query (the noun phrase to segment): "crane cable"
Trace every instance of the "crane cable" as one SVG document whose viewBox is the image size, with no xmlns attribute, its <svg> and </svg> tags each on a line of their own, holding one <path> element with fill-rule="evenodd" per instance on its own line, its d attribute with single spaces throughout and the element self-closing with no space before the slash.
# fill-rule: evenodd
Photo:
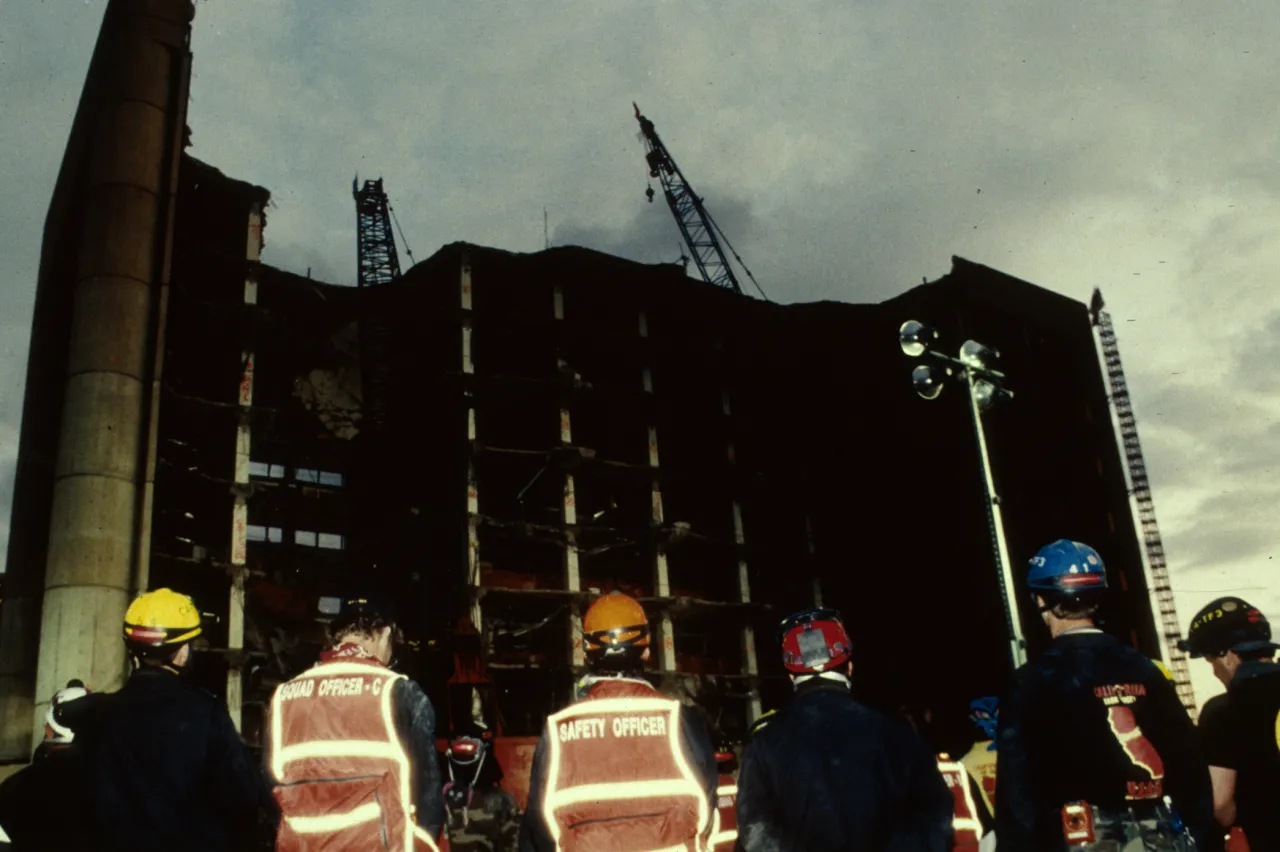
<svg viewBox="0 0 1280 852">
<path fill-rule="evenodd" d="M 696 198 L 697 206 L 706 217 L 756 289 L 765 301 L 772 302 L 747 266 L 720 227 L 702 203 L 702 198 L 698 196 L 686 182 L 686 186 Z M 637 135 L 647 158 L 650 149 L 650 144 L 644 132 L 640 131 Z M 651 177 L 651 169 L 646 160 L 645 174 L 649 191 L 652 192 Z M 653 198 L 651 193 L 647 198 L 652 204 Z M 659 178 L 661 182 L 661 170 L 660 170 Z M 637 115 L 640 113 L 636 107 Z"/>
<path fill-rule="evenodd" d="M 410 267 L 417 263 L 414 257 L 405 237 L 402 229 L 395 214 L 394 209 L 388 201 L 388 209 L 397 230 L 400 234 L 401 241 L 405 248 L 405 251 L 410 261 Z"/>
<path fill-rule="evenodd" d="M 762 297 L 766 301 L 772 302 L 765 292 L 755 279 L 753 274 L 733 247 L 731 243 L 711 214 L 703 208 L 703 211 L 723 241 Z"/>
</svg>

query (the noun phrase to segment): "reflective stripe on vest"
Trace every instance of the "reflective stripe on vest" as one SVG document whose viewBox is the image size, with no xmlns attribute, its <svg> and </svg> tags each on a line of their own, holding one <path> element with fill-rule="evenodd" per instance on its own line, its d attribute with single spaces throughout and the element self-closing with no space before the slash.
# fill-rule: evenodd
<svg viewBox="0 0 1280 852">
<path fill-rule="evenodd" d="M 651 698 L 641 697 L 586 699 L 548 717 L 546 730 L 549 747 L 549 766 L 543 802 L 543 818 L 558 849 L 560 845 L 562 831 L 557 815 L 557 810 L 580 803 L 632 800 L 648 798 L 692 797 L 697 805 L 698 837 L 704 836 L 710 827 L 712 818 L 704 789 L 699 783 L 681 747 L 679 718 L 680 702 L 656 696 Z M 559 788 L 562 753 L 562 723 L 571 726 L 563 731 L 586 732 L 586 728 L 575 724 L 582 717 L 634 713 L 662 714 L 665 724 L 665 740 L 681 778 L 675 779 L 591 783 Z M 610 727 L 615 737 L 638 734 L 651 735 L 652 719 L 630 719 L 614 718 L 608 728 L 603 720 L 591 720 L 592 726 L 589 730 L 594 733 L 594 722 L 600 722 L 600 735 L 608 734 Z M 683 844 L 672 849 L 686 850 L 691 847 Z"/>
<path fill-rule="evenodd" d="M 960 761 L 977 783 L 978 789 L 988 815 L 994 815 L 994 802 L 996 782 L 997 752 L 988 749 L 989 741 L 978 741 Z"/>
<path fill-rule="evenodd" d="M 736 804 L 737 785 L 726 785 L 717 787 L 717 806 L 713 814 L 712 831 L 707 844 L 709 849 L 716 850 L 724 843 L 726 850 L 732 849 L 738 835 L 737 827 L 725 829 L 721 815 L 721 809 L 729 809 L 732 814 Z"/>
<path fill-rule="evenodd" d="M 438 849 L 433 837 L 415 824 L 410 777 L 413 768 L 396 729 L 392 705 L 393 683 L 407 677 L 367 663 L 345 662 L 328 662 L 316 665 L 276 689 L 272 697 L 270 742 L 272 774 L 277 782 L 285 782 L 287 764 L 308 759 L 339 758 L 358 758 L 381 759 L 394 762 L 399 770 L 399 794 L 404 813 L 403 852 L 414 852 L 415 838 L 423 842 L 432 850 Z M 386 735 L 385 740 L 314 740 L 283 746 L 283 703 L 286 686 L 309 679 L 342 676 L 372 677 L 371 694 L 377 698 Z M 343 813 L 308 815 L 281 815 L 292 830 L 299 833 L 335 832 L 380 818 L 383 811 L 377 802 L 369 802 Z"/>
<path fill-rule="evenodd" d="M 983 832 L 981 821 L 977 817 L 977 813 L 968 782 L 968 775 L 962 764 L 939 757 L 938 768 L 951 791 L 955 800 L 955 808 L 953 820 L 953 828 L 956 845 L 975 844 L 980 842 Z"/>
<path fill-rule="evenodd" d="M 360 806 L 346 813 L 317 816 L 284 816 L 285 820 L 294 831 L 300 833 L 321 833 L 339 831 L 366 822 L 378 819 L 383 811 L 375 801 Z"/>
</svg>

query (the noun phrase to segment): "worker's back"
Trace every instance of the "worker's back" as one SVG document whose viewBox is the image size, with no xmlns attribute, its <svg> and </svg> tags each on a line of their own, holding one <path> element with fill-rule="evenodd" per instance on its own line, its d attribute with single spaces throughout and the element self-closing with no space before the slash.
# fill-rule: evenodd
<svg viewBox="0 0 1280 852">
<path fill-rule="evenodd" d="M 997 835 L 1002 846 L 1042 849 L 1064 848 L 1062 806 L 1082 800 L 1108 814 L 1130 814 L 1136 820 L 1159 820 L 1164 796 L 1169 796 L 1202 849 L 1207 847 L 1213 833 L 1211 792 L 1207 767 L 1194 745 L 1195 731 L 1171 683 L 1139 651 L 1096 629 L 1061 634 L 1037 660 L 1017 671 L 1009 698 L 1001 704 L 997 799 Z"/>
<path fill-rule="evenodd" d="M 801 850 L 925 850 L 943 852 L 950 849 L 954 801 L 939 772 L 934 757 L 905 722 L 885 716 L 853 700 L 845 683 L 817 678 L 798 687 L 795 699 L 755 735 L 746 750 L 738 781 L 739 842 L 746 851 L 797 852 Z"/>
<path fill-rule="evenodd" d="M 1280 849 L 1280 666 L 1272 662 L 1249 661 L 1240 666 L 1227 693 L 1210 699 L 1201 711 L 1200 730 L 1208 765 L 1237 771 L 1234 796 L 1237 807 L 1236 825 L 1242 828 L 1252 849 Z"/>
<path fill-rule="evenodd" d="M 77 746 L 82 749 L 82 776 L 87 804 L 83 820 L 98 850 L 213 852 L 243 848 L 239 843 L 253 831 L 259 807 L 269 802 L 265 780 L 236 732 L 224 707 L 210 694 L 161 668 L 144 668 L 134 673 L 120 691 L 105 697 L 77 731 Z"/>
</svg>

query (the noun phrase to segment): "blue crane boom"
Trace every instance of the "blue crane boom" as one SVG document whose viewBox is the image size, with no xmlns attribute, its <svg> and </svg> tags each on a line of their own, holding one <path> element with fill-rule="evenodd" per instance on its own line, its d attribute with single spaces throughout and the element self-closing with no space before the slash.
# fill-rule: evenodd
<svg viewBox="0 0 1280 852">
<path fill-rule="evenodd" d="M 722 245 L 727 246 L 747 276 L 759 290 L 759 285 L 706 209 L 701 198 L 696 194 L 658 135 L 653 123 L 641 113 L 637 105 L 633 102 L 635 116 L 640 125 L 650 177 L 659 179 L 666 199 L 702 278 L 707 282 L 742 294 L 743 290 L 729 262 Z M 654 192 L 651 186 L 646 192 L 651 203 Z"/>
</svg>

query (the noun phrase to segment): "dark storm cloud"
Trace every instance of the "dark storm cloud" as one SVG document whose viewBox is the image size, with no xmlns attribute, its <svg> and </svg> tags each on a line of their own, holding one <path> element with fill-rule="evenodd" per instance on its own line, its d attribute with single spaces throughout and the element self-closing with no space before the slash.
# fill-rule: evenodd
<svg viewBox="0 0 1280 852">
<path fill-rule="evenodd" d="M 1225 379 L 1203 376 L 1198 381 L 1177 379 L 1160 383 L 1156 376 L 1141 376 L 1137 381 L 1151 390 L 1138 413 L 1144 451 L 1160 514 L 1161 495 L 1177 495 L 1188 504 L 1181 524 L 1175 528 L 1164 527 L 1169 560 L 1181 570 L 1240 562 L 1259 564 L 1276 551 L 1275 520 L 1280 500 L 1280 482 L 1274 475 L 1280 426 L 1275 413 L 1251 389 L 1239 371 L 1231 370 Z"/>
</svg>

